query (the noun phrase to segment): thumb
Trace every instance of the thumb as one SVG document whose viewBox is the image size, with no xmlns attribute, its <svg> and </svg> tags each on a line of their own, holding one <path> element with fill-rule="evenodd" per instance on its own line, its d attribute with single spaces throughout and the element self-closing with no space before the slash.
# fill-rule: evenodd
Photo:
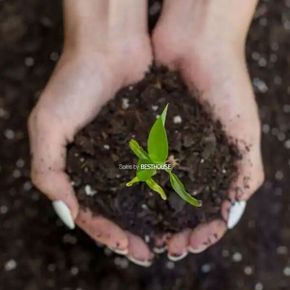
<svg viewBox="0 0 290 290">
<path fill-rule="evenodd" d="M 51 116 L 45 113 L 39 113 L 39 110 L 35 109 L 30 116 L 28 126 L 29 130 L 31 153 L 32 153 L 31 174 L 32 181 L 38 189 L 44 193 L 49 199 L 53 201 L 53 206 L 57 214 L 68 227 L 72 229 L 75 227 L 74 221 L 78 215 L 79 207 L 73 188 L 70 182 L 69 178 L 65 172 L 66 156 L 66 145 L 67 143 L 65 135 L 60 128 L 60 122 L 56 122 Z"/>
</svg>

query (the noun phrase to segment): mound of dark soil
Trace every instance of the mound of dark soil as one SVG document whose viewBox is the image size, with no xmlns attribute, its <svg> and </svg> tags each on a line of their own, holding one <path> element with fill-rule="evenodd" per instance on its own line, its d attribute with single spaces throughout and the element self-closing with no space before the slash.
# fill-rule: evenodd
<svg viewBox="0 0 290 290">
<path fill-rule="evenodd" d="M 177 73 L 171 72 L 164 68 L 153 68 L 142 81 L 132 86 L 122 89 L 113 100 L 103 107 L 97 118 L 77 135 L 69 150 L 67 167 L 74 184 L 80 204 L 95 213 L 104 215 L 117 223 L 123 228 L 141 236 L 147 236 L 151 237 L 166 232 L 177 232 L 188 227 L 192 228 L 201 222 L 208 221 L 214 218 L 220 217 L 220 207 L 222 202 L 226 197 L 227 191 L 237 172 L 236 162 L 239 157 L 239 153 L 235 145 L 229 142 L 219 122 L 214 120 L 206 108 L 198 103 L 195 97 L 187 88 Z M 153 192 L 145 185 L 141 184 L 128 188 L 125 184 L 135 176 L 135 170 L 131 169 L 137 160 L 128 147 L 128 143 L 131 138 L 136 138 L 146 149 L 146 142 L 149 131 L 157 115 L 161 113 L 168 102 L 169 104 L 166 126 L 169 142 L 170 154 L 180 163 L 175 169 L 176 174 L 180 177 L 189 193 L 202 200 L 203 204 L 202 208 L 196 208 L 184 202 L 171 188 L 167 174 L 162 172 L 153 178 L 167 191 L 168 199 L 165 203 L 159 195 Z"/>
</svg>

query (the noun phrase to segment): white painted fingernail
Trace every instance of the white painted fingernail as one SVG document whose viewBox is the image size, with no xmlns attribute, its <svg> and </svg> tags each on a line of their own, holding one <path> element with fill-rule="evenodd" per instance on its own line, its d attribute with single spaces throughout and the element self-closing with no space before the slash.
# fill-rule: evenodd
<svg viewBox="0 0 290 290">
<path fill-rule="evenodd" d="M 196 248 L 188 247 L 188 251 L 193 254 L 198 254 L 204 251 L 207 247 L 208 246 L 202 246 L 198 248 Z"/>
<path fill-rule="evenodd" d="M 235 201 L 233 205 L 232 205 L 230 209 L 229 214 L 227 225 L 228 229 L 231 229 L 235 227 L 241 218 L 244 212 L 246 205 L 246 201 Z"/>
<path fill-rule="evenodd" d="M 110 250 L 117 254 L 122 255 L 127 255 L 128 253 L 128 249 L 121 249 L 108 247 Z"/>
<path fill-rule="evenodd" d="M 66 204 L 62 201 L 60 200 L 56 200 L 58 201 L 53 201 L 52 204 L 55 211 L 58 216 L 62 221 L 69 229 L 73 229 L 75 228 L 75 224 L 70 210 Z"/>
<path fill-rule="evenodd" d="M 173 255 L 168 253 L 168 259 L 174 262 L 179 261 L 185 258 L 188 254 L 187 250 L 186 252 L 182 253 L 184 254 L 178 255 L 177 254 Z"/>
<path fill-rule="evenodd" d="M 153 252 L 157 254 L 161 254 L 165 252 L 167 248 L 166 246 L 162 247 L 155 247 L 153 248 Z"/>
<path fill-rule="evenodd" d="M 131 256 L 128 256 L 128 259 L 133 263 L 139 266 L 146 267 L 150 267 L 152 265 L 152 261 L 148 260 L 149 261 L 145 261 L 139 260 Z"/>
</svg>

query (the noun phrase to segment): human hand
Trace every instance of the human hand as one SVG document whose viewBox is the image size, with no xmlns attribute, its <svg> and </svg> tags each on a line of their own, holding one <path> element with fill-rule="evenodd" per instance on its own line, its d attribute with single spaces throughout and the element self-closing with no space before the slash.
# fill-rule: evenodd
<svg viewBox="0 0 290 290">
<path fill-rule="evenodd" d="M 243 156 L 238 165 L 239 175 L 229 190 L 229 201 L 224 202 L 221 209 L 222 219 L 199 225 L 194 229 L 188 229 L 181 233 L 177 233 L 170 238 L 167 244 L 169 259 L 178 260 L 186 256 L 189 251 L 193 253 L 200 253 L 221 239 L 228 228 L 233 228 L 243 213 L 247 200 L 258 188 L 262 184 L 264 176 L 260 148 L 260 124 L 255 100 L 247 70 L 244 53 L 245 39 L 255 6 L 257 1 L 248 0 L 242 4 L 238 1 L 232 2 L 222 1 L 183 0 L 179 1 L 165 0 L 162 15 L 153 34 L 153 45 L 156 61 L 160 64 L 168 66 L 172 69 L 180 72 L 190 88 L 198 88 L 200 101 L 210 103 L 214 116 L 221 121 L 228 136 L 234 140 L 238 140 L 238 146 Z"/>
<path fill-rule="evenodd" d="M 73 140 L 75 134 L 95 117 L 103 105 L 122 87 L 141 80 L 152 61 L 152 55 L 150 41 L 146 29 L 146 1 L 139 2 L 134 4 L 127 0 L 121 5 L 115 0 L 90 1 L 78 1 L 73 3 L 69 1 L 64 1 L 66 39 L 63 53 L 51 78 L 42 94 L 29 119 L 29 128 L 32 157 L 32 168 L 31 173 L 33 182 L 53 203 L 55 209 L 60 217 L 68 227 L 73 228 L 75 222 L 89 235 L 95 240 L 106 245 L 118 253 L 128 255 L 130 259 L 145 266 L 150 264 L 151 254 L 141 239 L 123 231 L 115 224 L 101 216 L 93 216 L 90 211 L 84 211 L 80 208 L 68 176 L 65 172 L 66 162 L 66 145 Z"/>
</svg>

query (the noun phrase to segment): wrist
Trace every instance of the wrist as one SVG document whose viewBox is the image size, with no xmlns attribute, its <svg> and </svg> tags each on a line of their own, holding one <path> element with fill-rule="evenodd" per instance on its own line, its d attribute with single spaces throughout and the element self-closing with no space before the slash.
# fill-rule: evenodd
<svg viewBox="0 0 290 290">
<path fill-rule="evenodd" d="M 160 19 L 157 25 L 157 31 L 162 31 L 163 37 L 169 36 L 170 37 L 175 36 L 175 43 L 183 43 L 187 44 L 194 43 L 205 43 L 209 45 L 219 43 L 220 46 L 226 46 L 233 49 L 243 50 L 248 29 L 258 0 L 232 1 L 223 0 L 217 1 L 191 0 L 182 0 L 178 1 L 164 0 L 164 5 Z"/>
<path fill-rule="evenodd" d="M 106 8 L 106 1 L 104 0 L 97 1 L 93 0 L 80 1 L 68 0 L 64 0 L 63 4 L 64 24 L 64 51 L 68 51 L 72 50 L 76 51 L 85 49 L 90 50 L 99 45 L 97 43 L 102 41 L 101 36 L 104 35 Z"/>
<path fill-rule="evenodd" d="M 78 1 L 64 0 L 64 29 L 65 33 L 64 47 L 64 51 L 79 53 L 105 53 L 118 52 L 118 50 L 125 50 L 135 45 L 133 43 L 150 42 L 147 27 L 147 0 L 142 0 L 138 1 L 132 0 L 126 0 L 122 1 L 116 0 L 96 0 Z"/>
</svg>

